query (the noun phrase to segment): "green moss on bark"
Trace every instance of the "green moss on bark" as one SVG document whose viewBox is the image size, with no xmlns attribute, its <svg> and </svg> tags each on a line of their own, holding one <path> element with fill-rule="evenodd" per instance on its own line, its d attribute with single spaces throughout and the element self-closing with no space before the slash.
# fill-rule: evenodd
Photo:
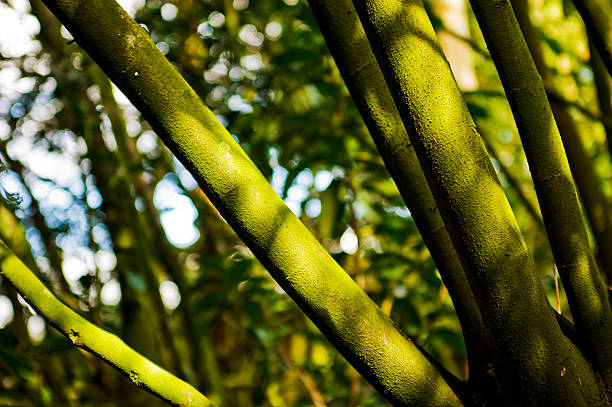
<svg viewBox="0 0 612 407">
<path fill-rule="evenodd" d="M 494 4 L 487 0 L 471 0 L 471 4 L 500 77 L 513 113 L 529 165 L 552 250 L 567 296 L 575 323 L 586 346 L 587 356 L 610 385 L 612 361 L 612 317 L 606 291 L 589 244 L 588 238 L 564 146 L 568 147 L 568 155 L 573 159 L 575 176 L 582 182 L 587 182 L 586 178 L 593 177 L 594 173 L 588 174 L 588 162 L 577 135 L 567 117 L 557 103 L 555 117 L 548 102 L 543 82 L 509 1 L 501 0 Z M 585 201 L 595 225 L 599 226 L 596 204 L 592 185 L 583 189 Z M 554 118 L 565 127 L 563 142 Z M 603 210 L 601 201 L 599 211 Z M 517 13 L 521 11 L 517 6 Z"/>
<path fill-rule="evenodd" d="M 466 272 L 484 320 L 491 331 L 504 364 L 503 375 L 506 388 L 517 403 L 531 405 L 601 405 L 602 401 L 593 372 L 578 350 L 561 334 L 540 284 L 535 275 L 535 268 L 484 147 L 441 50 L 430 22 L 421 2 L 417 0 L 353 0 L 406 128 L 414 129 L 409 134 L 450 235 Z M 550 185 L 555 186 L 558 178 L 551 177 Z"/>
<path fill-rule="evenodd" d="M 11 251 L 4 243 L 0 240 L 0 274 L 7 279 L 26 301 L 52 325 L 68 338 L 75 345 L 95 355 L 117 369 L 131 380 L 133 384 L 151 393 L 174 406 L 187 407 L 200 407 L 215 406 L 208 399 L 191 386 L 164 370 L 129 347 L 118 337 L 107 332 L 88 322 L 58 300 L 53 294 Z"/>
<path fill-rule="evenodd" d="M 463 269 L 441 217 L 418 160 L 389 90 L 372 51 L 351 0 L 337 0 L 333 2 L 322 0 L 308 0 L 332 54 L 348 88 L 390 173 L 394 180 L 428 248 L 452 299 L 463 329 L 470 367 L 470 377 L 483 375 L 492 356 L 492 346 Z"/>
<path fill-rule="evenodd" d="M 166 144 L 192 174 L 222 215 L 279 283 L 347 359 L 386 397 L 396 405 L 408 406 L 443 405 L 461 405 L 460 401 L 439 373 L 426 359 L 421 352 L 394 327 L 391 321 L 338 265 L 286 206 L 240 147 L 173 67 L 157 49 L 147 33 L 112 0 L 44 0 L 66 26 L 75 38 L 143 114 Z"/>
</svg>

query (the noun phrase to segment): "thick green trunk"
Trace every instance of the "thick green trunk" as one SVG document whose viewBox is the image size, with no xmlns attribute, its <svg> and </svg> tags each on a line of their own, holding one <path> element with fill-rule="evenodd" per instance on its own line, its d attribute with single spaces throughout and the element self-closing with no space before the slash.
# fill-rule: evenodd
<svg viewBox="0 0 612 407">
<path fill-rule="evenodd" d="M 550 103 L 552 111 L 559 129 L 575 181 L 597 246 L 597 255 L 600 267 L 607 277 L 608 284 L 612 283 L 612 224 L 610 204 L 601 187 L 600 179 L 595 172 L 592 159 L 587 152 L 581 139 L 577 128 L 565 106 L 557 100 L 551 99 Z"/>
<path fill-rule="evenodd" d="M 564 141 L 560 135 L 545 90 L 543 82 L 509 0 L 499 1 L 494 6 L 487 0 L 470 0 L 506 92 L 526 154 L 552 250 L 566 293 L 572 314 L 582 340 L 586 347 L 587 356 L 610 387 L 612 376 L 612 317 L 606 291 L 590 248 L 587 234 L 563 143 L 567 144 L 577 178 L 584 182 L 594 182 L 594 174 L 585 174 L 588 160 L 576 132 L 561 107 L 556 105 L 555 112 L 564 126 Z M 596 221 L 592 226 L 599 226 L 598 210 L 604 216 L 607 209 L 604 198 L 591 212 Z M 594 203 L 593 185 L 585 186 L 584 195 L 587 208 Z M 526 26 L 526 8 L 516 4 L 517 13 Z"/>
<path fill-rule="evenodd" d="M 338 0 L 334 2 L 323 0 L 310 0 L 309 2 L 336 63 L 380 153 L 396 184 L 428 248 L 452 299 L 463 329 L 470 368 L 470 377 L 483 375 L 492 356 L 491 343 L 461 264 L 450 239 L 415 153 L 378 64 L 373 54 L 354 7 L 350 0 Z"/>
<path fill-rule="evenodd" d="M 484 147 L 441 50 L 428 17 L 420 0 L 353 0 L 406 127 L 412 129 L 409 134 L 450 235 L 466 272 L 486 325 L 490 329 L 505 365 L 502 375 L 518 403 L 534 405 L 602 405 L 595 376 L 586 361 L 570 341 L 562 335 L 535 273 L 535 268 Z"/>
<path fill-rule="evenodd" d="M 460 405 L 459 400 L 441 375 L 426 359 L 421 352 L 394 327 L 392 322 L 338 265 L 286 206 L 236 142 L 173 67 L 157 49 L 146 31 L 133 20 L 113 1 L 44 0 L 66 26 L 76 39 L 129 98 L 196 179 L 219 211 L 273 276 L 347 359 L 382 393 L 395 405 Z"/>
<path fill-rule="evenodd" d="M 598 249 L 598 256 L 601 262 L 601 268 L 608 277 L 608 281 L 612 281 L 612 249 L 612 222 L 610 218 L 610 204 L 604 194 L 593 167 L 592 162 L 581 141 L 579 132 L 567 108 L 561 100 L 554 98 L 549 98 L 551 109 L 559 130 L 573 175 L 589 219 Z M 528 6 L 526 0 L 510 0 L 516 17 L 532 56 L 537 69 L 547 90 L 556 94 L 554 81 L 550 71 L 544 62 L 539 35 L 529 19 Z"/>
</svg>

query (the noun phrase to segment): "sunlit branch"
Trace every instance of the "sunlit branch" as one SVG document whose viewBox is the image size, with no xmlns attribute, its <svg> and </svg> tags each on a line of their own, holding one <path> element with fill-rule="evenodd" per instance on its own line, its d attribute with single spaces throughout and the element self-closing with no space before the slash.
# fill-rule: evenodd
<svg viewBox="0 0 612 407">
<path fill-rule="evenodd" d="M 459 400 L 441 374 L 409 340 L 393 326 L 392 322 L 338 265 L 283 202 L 241 148 L 175 69 L 158 50 L 147 32 L 132 19 L 113 1 L 46 0 L 45 2 L 65 25 L 77 41 L 142 113 L 163 140 L 191 173 L 221 214 L 284 289 L 346 358 L 386 397 L 396 405 L 459 405 Z"/>
<path fill-rule="evenodd" d="M 23 298 L 53 326 L 77 346 L 95 355 L 117 369 L 126 376 L 138 387 L 149 392 L 174 406 L 187 407 L 200 407 L 213 406 L 215 405 L 190 385 L 184 382 L 158 366 L 129 347 L 118 337 L 105 331 L 90 323 L 59 301 L 53 294 L 12 252 L 4 243 L 0 240 L 0 274 L 7 279 Z"/>
</svg>

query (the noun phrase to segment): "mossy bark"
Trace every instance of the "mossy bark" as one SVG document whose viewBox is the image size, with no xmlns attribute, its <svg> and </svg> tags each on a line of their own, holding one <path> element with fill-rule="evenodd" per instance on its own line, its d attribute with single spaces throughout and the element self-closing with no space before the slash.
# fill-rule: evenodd
<svg viewBox="0 0 612 407">
<path fill-rule="evenodd" d="M 406 127 L 419 159 L 468 278 L 485 323 L 491 332 L 504 363 L 503 375 L 508 393 L 517 403 L 531 405 L 600 405 L 604 403 L 594 375 L 587 362 L 571 342 L 562 335 L 535 273 L 535 268 L 485 149 L 438 43 L 432 26 L 421 2 L 417 0 L 353 0 L 355 5 Z"/>
<path fill-rule="evenodd" d="M 4 243 L 0 240 L 0 274 L 7 279 L 26 301 L 50 323 L 77 346 L 95 355 L 117 369 L 129 378 L 136 386 L 149 392 L 174 406 L 195 407 L 215 406 L 208 399 L 191 386 L 162 369 L 130 348 L 120 339 L 90 323 L 59 301 L 53 294 L 11 251 Z"/>
<path fill-rule="evenodd" d="M 192 174 L 222 215 L 279 283 L 347 359 L 388 399 L 396 405 L 461 405 L 460 401 L 440 374 L 426 359 L 422 353 L 393 326 L 392 322 L 338 265 L 286 206 L 240 147 L 175 69 L 158 50 L 146 31 L 125 13 L 113 0 L 44 0 L 50 9 L 58 16 L 75 38 L 143 114 L 166 144 Z"/>
<path fill-rule="evenodd" d="M 481 376 L 475 381 L 481 381 L 493 354 L 491 342 L 460 262 L 438 210 L 432 194 L 378 64 L 373 54 L 358 16 L 350 0 L 338 0 L 334 2 L 323 0 L 308 0 L 334 59 L 374 141 L 410 212 L 429 250 L 453 301 L 465 337 L 471 376 Z"/>
<path fill-rule="evenodd" d="M 592 159 L 587 152 L 580 136 L 579 131 L 565 106 L 557 100 L 551 99 L 550 105 L 561 135 L 573 176 L 581 198 L 597 247 L 597 256 L 600 268 L 607 278 L 608 286 L 612 285 L 612 229 L 611 206 L 601 187 L 600 179 L 595 172 Z"/>
<path fill-rule="evenodd" d="M 563 144 L 567 144 L 578 175 L 584 177 L 585 153 L 580 156 L 576 155 L 581 146 L 577 134 L 565 123 L 565 141 L 561 139 L 546 93 L 543 83 L 509 0 L 502 0 L 492 3 L 487 0 L 471 0 L 471 4 L 500 77 L 513 113 L 529 165 L 552 250 L 567 297 L 574 320 L 585 344 L 588 358 L 610 386 L 612 382 L 612 315 L 607 294 L 589 244 L 588 238 L 565 150 Z M 556 111 L 559 119 L 564 112 L 557 107 Z M 590 194 L 584 198 L 593 198 Z M 586 194 L 592 193 L 584 189 Z"/>
</svg>

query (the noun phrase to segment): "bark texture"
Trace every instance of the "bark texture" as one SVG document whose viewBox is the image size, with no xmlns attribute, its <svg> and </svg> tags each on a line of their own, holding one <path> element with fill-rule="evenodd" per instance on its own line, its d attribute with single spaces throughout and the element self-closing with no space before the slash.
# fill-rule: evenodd
<svg viewBox="0 0 612 407">
<path fill-rule="evenodd" d="M 438 210 L 433 196 L 395 104 L 368 41 L 351 0 L 338 0 L 334 2 L 323 0 L 310 0 L 309 2 L 334 59 L 375 143 L 409 210 L 429 250 L 453 301 L 457 314 L 462 326 L 468 354 L 471 381 L 473 372 L 482 383 L 484 373 L 493 356 L 492 344 L 459 259 Z"/>
<path fill-rule="evenodd" d="M 612 359 L 612 318 L 607 293 L 591 250 L 564 145 L 568 146 L 568 153 L 573 160 L 575 173 L 586 179 L 584 164 L 589 162 L 574 129 L 566 116 L 564 121 L 565 137 L 563 142 L 547 97 L 543 82 L 509 0 L 499 1 L 494 4 L 486 0 L 471 0 L 472 6 L 504 88 L 514 116 L 529 165 L 552 251 L 563 283 L 574 320 L 586 346 L 587 357 L 610 386 Z M 592 184 L 590 188 L 585 188 L 585 198 L 591 198 Z M 557 119 L 562 118 L 563 112 L 556 105 Z M 599 211 L 608 209 L 599 207 Z"/>
<path fill-rule="evenodd" d="M 174 406 L 187 407 L 200 407 L 215 406 L 209 400 L 190 385 L 167 372 L 126 345 L 120 338 L 105 331 L 90 323 L 59 301 L 53 294 L 12 252 L 4 243 L 0 240 L 0 274 L 7 279 L 26 301 L 44 317 L 48 322 L 69 339 L 75 345 L 95 355 L 117 369 L 131 380 L 134 385 L 151 393 Z"/>
<path fill-rule="evenodd" d="M 394 405 L 461 405 L 460 401 L 440 373 L 410 341 L 394 326 L 392 322 L 338 265 L 286 206 L 240 147 L 174 68 L 158 50 L 146 31 L 125 13 L 114 1 L 50 0 L 45 2 L 82 46 L 143 114 L 166 144 L 190 171 L 218 210 L 279 283 L 347 359 Z"/>
<path fill-rule="evenodd" d="M 404 123 L 410 136 L 441 213 L 460 258 L 486 325 L 490 330 L 504 362 L 503 375 L 508 385 L 509 394 L 518 404 L 537 405 L 603 405 L 595 376 L 585 359 L 569 340 L 563 336 L 552 313 L 542 288 L 535 274 L 535 268 L 484 147 L 438 43 L 432 27 L 421 1 L 383 0 L 353 0 Z"/>
</svg>

